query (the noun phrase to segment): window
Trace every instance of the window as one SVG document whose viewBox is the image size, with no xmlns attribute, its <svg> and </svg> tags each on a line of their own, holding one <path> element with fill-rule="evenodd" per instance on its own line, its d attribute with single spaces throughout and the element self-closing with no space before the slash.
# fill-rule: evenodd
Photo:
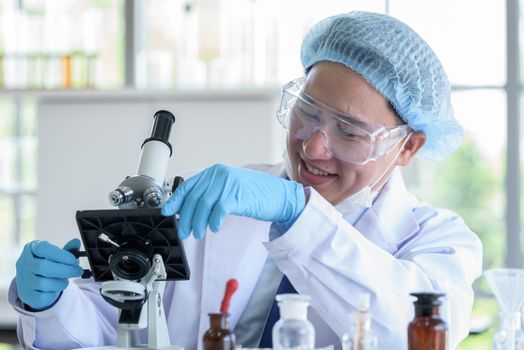
<svg viewBox="0 0 524 350">
<path fill-rule="evenodd" d="M 27 1 L 7 0 L 0 3 L 0 88 L 11 89 L 57 89 L 120 88 L 123 83 L 123 1 L 95 0 L 52 1 L 36 0 Z"/>
<path fill-rule="evenodd" d="M 300 48 L 301 40 L 309 28 L 319 20 L 332 14 L 354 10 L 384 12 L 386 2 L 378 1 L 354 0 L 350 1 L 330 0 L 319 2 L 266 0 L 262 1 L 230 0 L 171 1 L 154 0 L 144 2 L 138 11 L 141 25 L 137 41 L 137 86 L 142 87 L 167 88 L 172 87 L 228 87 L 280 85 L 304 74 L 300 64 Z"/>
<path fill-rule="evenodd" d="M 0 204 L 3 213 L 7 213 L 0 218 L 0 239 L 2 243 L 18 243 L 33 237 L 33 222 L 35 210 L 34 205 L 34 198 L 36 191 L 36 126 L 35 103 L 31 100 L 22 101 L 18 99 L 11 100 L 3 99 L 0 102 L 0 163 L 5 165 L 0 169 Z"/>
<path fill-rule="evenodd" d="M 37 179 L 37 136 L 38 94 L 44 90 L 85 89 L 99 88 L 104 89 L 123 87 L 124 79 L 123 44 L 123 0 L 114 1 L 104 0 L 58 0 L 54 1 L 34 0 L 23 1 L 15 0 L 0 1 L 0 287 L 6 287 L 14 274 L 14 261 L 18 255 L 20 245 L 35 238 Z"/>
</svg>

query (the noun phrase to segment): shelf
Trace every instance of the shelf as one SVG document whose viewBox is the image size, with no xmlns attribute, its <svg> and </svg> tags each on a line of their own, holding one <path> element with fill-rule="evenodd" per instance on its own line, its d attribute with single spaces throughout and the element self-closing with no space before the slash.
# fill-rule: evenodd
<svg viewBox="0 0 524 350">
<path fill-rule="evenodd" d="M 55 89 L 51 90 L 15 89 L 4 90 L 0 89 L 0 98 L 5 97 L 29 97 L 48 100 L 77 99 L 84 101 L 92 99 L 96 100 L 107 99 L 131 99 L 136 101 L 145 100 L 164 100 L 167 98 L 171 98 L 187 100 L 193 100 L 201 98 L 224 99 L 224 100 L 231 99 L 246 98 L 251 99 L 266 99 L 270 97 L 278 96 L 280 92 L 280 87 L 257 87 L 219 88 L 221 87 L 199 88 L 159 89 L 158 90 L 146 89 L 125 89 L 111 90 L 81 89 Z"/>
</svg>

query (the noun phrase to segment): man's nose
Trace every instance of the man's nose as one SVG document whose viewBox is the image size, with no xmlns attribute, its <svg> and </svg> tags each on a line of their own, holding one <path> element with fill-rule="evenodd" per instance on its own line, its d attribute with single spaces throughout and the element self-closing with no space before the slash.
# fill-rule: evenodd
<svg viewBox="0 0 524 350">
<path fill-rule="evenodd" d="M 332 158 L 333 155 L 330 149 L 328 139 L 326 134 L 324 130 L 320 129 L 316 129 L 309 137 L 302 142 L 303 151 L 306 157 L 310 159 L 328 160 Z"/>
</svg>

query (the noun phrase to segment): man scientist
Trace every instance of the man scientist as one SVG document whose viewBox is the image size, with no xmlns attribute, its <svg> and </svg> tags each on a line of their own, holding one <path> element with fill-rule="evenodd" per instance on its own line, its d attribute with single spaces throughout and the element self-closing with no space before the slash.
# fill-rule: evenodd
<svg viewBox="0 0 524 350">
<path fill-rule="evenodd" d="M 441 310 L 449 326 L 449 347 L 454 348 L 467 334 L 473 299 L 472 283 L 481 274 L 482 248 L 479 239 L 455 213 L 420 202 L 406 190 L 398 167 L 408 165 L 416 155 L 434 160 L 441 160 L 459 146 L 463 133 L 453 116 L 448 79 L 439 60 L 429 46 L 408 26 L 390 16 L 363 12 L 353 12 L 327 18 L 314 26 L 304 38 L 300 55 L 306 75 L 284 86 L 277 112 L 278 119 L 287 130 L 287 150 L 282 164 L 235 167 L 217 164 L 191 177 L 178 188 L 162 208 L 163 215 L 179 215 L 179 235 L 183 239 L 192 275 L 189 281 L 167 283 L 163 300 L 172 341 L 189 349 L 201 348 L 201 336 L 208 327 L 207 313 L 217 310 L 226 280 L 235 276 L 241 285 L 230 307 L 230 323 L 242 345 L 249 347 L 272 346 L 267 338 L 268 320 L 275 293 L 292 290 L 311 296 L 310 318 L 316 329 L 316 346 L 337 344 L 350 325 L 349 315 L 357 306 L 357 295 L 363 292 L 371 294 L 372 331 L 377 335 L 380 349 L 406 349 L 407 324 L 413 317 L 411 291 L 437 291 L 447 294 Z M 16 277 L 10 288 L 9 301 L 20 314 L 18 332 L 22 344 L 29 348 L 61 349 L 116 344 L 117 310 L 101 298 L 98 285 L 91 280 L 67 280 L 83 274 L 76 258 L 66 250 L 79 247 L 79 240 L 72 240 L 62 249 L 44 241 L 27 243 L 16 265 Z"/>
</svg>

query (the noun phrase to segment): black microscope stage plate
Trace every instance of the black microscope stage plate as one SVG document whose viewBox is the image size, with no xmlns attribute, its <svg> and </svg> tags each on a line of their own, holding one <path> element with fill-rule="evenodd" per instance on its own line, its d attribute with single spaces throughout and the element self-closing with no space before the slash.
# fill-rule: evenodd
<svg viewBox="0 0 524 350">
<path fill-rule="evenodd" d="M 172 216 L 166 217 L 160 214 L 160 208 L 147 208 L 143 209 L 118 209 L 77 211 L 76 219 L 86 253 L 95 281 L 101 281 L 114 280 L 109 264 L 109 257 L 117 252 L 119 248 L 100 240 L 98 236 L 104 233 L 113 241 L 121 245 L 131 240 L 136 244 L 142 242 L 149 247 L 148 251 L 150 260 L 154 254 L 160 254 L 163 258 L 167 274 L 167 280 L 189 280 L 190 272 L 182 242 L 178 237 L 177 230 L 177 220 Z"/>
</svg>

